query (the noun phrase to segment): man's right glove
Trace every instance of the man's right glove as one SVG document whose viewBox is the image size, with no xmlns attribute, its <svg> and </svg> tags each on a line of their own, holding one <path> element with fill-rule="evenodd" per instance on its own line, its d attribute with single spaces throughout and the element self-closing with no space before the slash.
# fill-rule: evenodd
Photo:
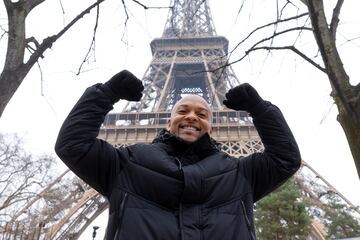
<svg viewBox="0 0 360 240">
<path fill-rule="evenodd" d="M 247 83 L 243 83 L 236 87 L 231 89 L 227 92 L 225 96 L 226 98 L 223 102 L 224 105 L 229 108 L 235 110 L 239 111 L 239 110 L 251 112 L 252 109 L 259 103 L 264 100 L 259 96 L 259 95 L 255 89 L 251 85 Z"/>
<path fill-rule="evenodd" d="M 130 72 L 126 70 L 124 70 L 116 74 L 109 80 L 105 83 L 104 84 L 111 92 L 112 97 L 114 101 L 115 102 L 116 102 L 121 99 L 127 100 L 130 101 L 138 101 L 140 100 L 142 96 L 142 92 L 144 89 L 144 87 L 141 81 L 135 76 Z"/>
</svg>

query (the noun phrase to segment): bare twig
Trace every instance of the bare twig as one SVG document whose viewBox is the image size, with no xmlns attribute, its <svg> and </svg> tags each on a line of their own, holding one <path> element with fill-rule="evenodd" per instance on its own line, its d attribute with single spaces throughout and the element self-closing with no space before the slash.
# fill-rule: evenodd
<svg viewBox="0 0 360 240">
<path fill-rule="evenodd" d="M 26 39 L 26 48 L 30 51 L 28 52 L 32 53 L 36 51 L 36 49 L 38 49 L 40 45 L 38 41 L 34 38 L 36 37 L 30 37 Z M 35 48 L 34 48 L 28 43 L 33 43 L 35 46 Z M 39 56 L 42 58 L 43 58 L 43 55 Z"/>
<path fill-rule="evenodd" d="M 50 103 L 45 97 L 44 90 L 44 83 L 43 72 L 39 61 L 36 62 L 36 63 L 38 67 L 40 74 L 40 95 L 44 98 L 46 102 L 49 106 L 52 111 L 56 114 L 55 110 Z M 36 48 L 38 48 L 39 44 L 37 40 L 33 37 L 31 37 L 27 39 L 27 43 L 32 42 L 35 44 Z M 27 48 L 30 53 L 32 54 L 32 53 L 37 50 L 31 46 L 27 44 Z M 42 56 L 41 56 L 42 58 L 44 57 Z"/>
<path fill-rule="evenodd" d="M 242 0 L 239 10 L 238 10 L 236 18 L 238 18 L 238 17 L 242 10 L 244 6 L 245 2 L 245 0 Z"/>
<path fill-rule="evenodd" d="M 127 44 L 127 41 L 124 41 L 125 33 L 127 29 L 127 23 L 129 19 L 129 15 L 127 9 L 127 7 L 124 0 L 122 0 L 123 5 L 124 7 L 124 11 L 126 15 L 126 18 L 124 24 L 124 32 L 121 39 L 123 42 Z"/>
<path fill-rule="evenodd" d="M 59 0 L 59 3 L 63 14 L 65 14 L 65 11 L 61 0 Z"/>
<path fill-rule="evenodd" d="M 167 9 L 171 7 L 167 7 L 151 6 L 147 6 L 144 4 L 136 0 L 131 0 L 142 7 L 146 10 L 151 9 Z"/>
<path fill-rule="evenodd" d="M 62 0 L 59 0 L 60 7 L 62 12 L 62 15 L 63 25 L 65 25 L 65 17 L 64 14 L 65 16 L 65 11 L 64 7 L 62 3 Z"/>
<path fill-rule="evenodd" d="M 286 2 L 282 7 L 280 11 L 278 9 L 279 9 L 278 4 L 279 6 L 278 1 L 276 3 L 277 7 L 277 19 L 281 19 L 286 8 L 290 5 L 294 7 L 298 10 L 300 9 L 291 1 L 287 0 L 286 1 Z"/>
<path fill-rule="evenodd" d="M 82 72 L 81 71 L 83 64 L 89 60 L 90 53 L 93 51 L 95 52 L 95 43 L 97 30 L 98 26 L 99 18 L 99 5 L 97 5 L 97 11 L 95 25 L 94 27 L 92 40 L 87 53 L 86 54 L 80 66 L 76 75 L 78 75 Z"/>
<path fill-rule="evenodd" d="M 146 10 L 150 8 L 140 2 L 136 0 L 131 0 L 141 6 Z"/>
<path fill-rule="evenodd" d="M 285 22 L 293 20 L 298 19 L 300 18 L 308 15 L 308 13 L 304 13 L 299 15 L 285 19 L 279 20 L 263 25 L 259 27 L 258 27 L 251 32 L 242 40 L 229 52 L 231 52 L 235 51 L 238 47 L 253 35 L 253 34 L 262 29 L 270 26 L 276 24 L 283 22 Z"/>
<path fill-rule="evenodd" d="M 351 43 L 355 46 L 359 48 L 360 46 L 360 45 L 354 42 L 354 40 L 356 40 L 360 39 L 360 37 L 353 37 L 355 38 L 347 39 L 347 38 L 343 36 L 344 37 L 346 41 L 342 43 L 339 45 L 338 44 L 338 48 L 339 48 L 346 44 L 350 42 Z"/>
<path fill-rule="evenodd" d="M 305 30 L 312 31 L 312 29 L 307 27 L 293 27 L 295 28 L 291 28 L 278 32 L 274 33 L 272 36 L 265 38 L 255 43 L 250 49 L 250 50 L 254 48 L 260 44 L 262 43 L 270 40 L 273 39 L 278 36 L 281 35 L 291 32 L 296 31 L 301 31 Z"/>
<path fill-rule="evenodd" d="M 301 29 L 298 33 L 298 35 L 295 39 L 293 45 L 295 45 L 295 44 L 301 36 L 301 35 L 303 31 Z M 307 23 L 307 20 L 309 20 L 309 17 L 303 25 L 303 27 L 305 27 Z"/>
<path fill-rule="evenodd" d="M 246 52 L 246 55 L 251 54 L 249 53 L 258 50 L 269 50 L 267 51 L 274 50 L 290 50 L 302 57 L 304 59 L 312 65 L 316 67 L 318 69 L 326 74 L 327 73 L 325 68 L 324 68 L 315 62 L 314 61 L 299 50 L 296 47 L 292 46 L 272 47 L 274 46 L 268 47 L 269 46 L 266 46 L 262 47 L 256 47 L 251 49 Z"/>
<path fill-rule="evenodd" d="M 8 35 L 8 31 L 5 29 L 0 25 L 0 30 L 1 28 L 2 32 L 0 36 L 0 41 L 7 33 Z"/>
<path fill-rule="evenodd" d="M 41 96 L 44 96 L 43 86 L 43 82 L 44 82 L 42 69 L 40 64 L 38 60 L 37 62 L 38 67 L 40 74 L 40 82 Z"/>
</svg>

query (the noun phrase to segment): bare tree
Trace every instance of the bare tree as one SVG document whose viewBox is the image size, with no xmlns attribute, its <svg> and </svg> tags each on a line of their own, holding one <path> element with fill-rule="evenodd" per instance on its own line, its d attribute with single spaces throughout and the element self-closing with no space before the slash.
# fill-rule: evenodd
<svg viewBox="0 0 360 240">
<path fill-rule="evenodd" d="M 45 51 L 51 48 L 54 43 L 60 38 L 76 23 L 85 15 L 89 13 L 94 8 L 106 0 L 98 0 L 94 3 L 85 9 L 79 14 L 59 32 L 40 41 L 33 37 L 26 38 L 26 19 L 29 13 L 40 4 L 46 1 L 44 0 L 18 0 L 20 1 L 3 0 L 8 16 L 8 30 L 6 31 L 8 39 L 6 57 L 3 69 L 0 75 L 0 117 L 8 103 L 32 67 L 42 58 Z M 30 53 L 30 57 L 25 62 L 25 53 L 28 49 Z"/>
<path fill-rule="evenodd" d="M 55 165 L 55 157 L 44 155 L 36 157 L 30 154 L 24 149 L 22 140 L 15 135 L 4 135 L 0 133 L 0 167 L 1 171 L 0 178 L 0 237 L 6 239 L 21 235 L 26 239 L 38 239 L 35 237 L 48 231 L 52 225 L 63 219 L 66 210 L 76 203 L 81 198 L 83 193 L 90 187 L 72 174 L 68 175 L 69 169 L 58 177 L 54 179 Z"/>
<path fill-rule="evenodd" d="M 284 50 L 292 51 L 322 72 L 327 75 L 332 90 L 331 95 L 338 109 L 338 113 L 337 120 L 341 125 L 347 138 L 348 142 L 357 170 L 360 177 L 360 84 L 354 85 L 350 84 L 350 79 L 343 65 L 342 60 L 338 51 L 337 32 L 340 19 L 341 10 L 344 0 L 337 0 L 330 19 L 326 18 L 323 0 L 300 0 L 302 1 L 277 0 L 277 15 L 274 21 L 258 27 L 253 30 L 236 45 L 232 52 L 250 42 L 250 47 L 246 50 L 244 54 L 230 64 L 241 61 L 255 51 L 263 50 L 267 51 Z M 309 47 L 304 47 L 298 44 L 301 36 L 313 35 L 317 48 L 314 53 L 309 52 Z M 253 36 L 261 32 L 266 32 L 266 36 L 260 39 Z M 298 13 L 302 9 L 306 9 L 306 11 Z M 289 12 L 295 13 L 292 16 Z M 243 0 L 243 4 L 247 1 Z M 288 10 L 292 7 L 292 11 Z"/>
<path fill-rule="evenodd" d="M 11 139 L 10 136 L 5 136 L 0 133 L 0 167 L 1 171 L 0 180 L 0 221 L 7 221 L 17 212 L 19 207 L 27 203 L 32 197 L 36 196 L 38 191 L 51 181 L 51 176 L 48 172 L 53 164 L 55 160 L 53 157 L 45 155 L 38 157 L 34 157 L 25 151 L 22 143 L 19 137 L 15 136 Z"/>
<path fill-rule="evenodd" d="M 15 238 L 21 236 L 21 239 L 40 239 L 40 236 L 52 233 L 54 226 L 61 222 L 66 215 L 68 209 L 74 206 L 83 197 L 83 193 L 90 188 L 90 187 L 73 174 L 67 170 L 58 177 L 54 179 L 49 178 L 42 182 L 43 188 L 39 186 L 33 187 L 27 196 L 26 200 L 21 198 L 25 196 L 15 196 L 17 200 L 21 200 L 6 208 L 6 214 L 0 215 L 0 238 L 5 239 Z M 68 227 L 60 225 L 62 227 Z"/>
</svg>

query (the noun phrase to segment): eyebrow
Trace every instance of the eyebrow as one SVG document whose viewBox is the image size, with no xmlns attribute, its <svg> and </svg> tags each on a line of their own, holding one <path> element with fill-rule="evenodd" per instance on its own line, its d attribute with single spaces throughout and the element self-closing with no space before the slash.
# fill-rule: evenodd
<svg viewBox="0 0 360 240">
<path fill-rule="evenodd" d="M 198 109 L 202 110 L 200 111 L 205 111 L 209 112 L 211 111 L 207 108 L 203 107 L 198 107 Z M 181 104 L 176 108 L 178 109 L 180 107 L 187 107 L 190 105 L 185 104 Z"/>
</svg>

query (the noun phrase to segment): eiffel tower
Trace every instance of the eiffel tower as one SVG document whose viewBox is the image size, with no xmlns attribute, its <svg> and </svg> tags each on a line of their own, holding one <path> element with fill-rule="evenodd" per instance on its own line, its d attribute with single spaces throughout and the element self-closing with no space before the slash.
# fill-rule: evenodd
<svg viewBox="0 0 360 240">
<path fill-rule="evenodd" d="M 104 122 L 104 126 L 101 130 L 99 137 L 117 146 L 121 146 L 140 142 L 145 143 L 151 142 L 159 130 L 166 127 L 172 107 L 184 94 L 197 94 L 205 98 L 214 111 L 213 116 L 213 136 L 222 146 L 223 150 L 232 155 L 238 156 L 245 155 L 263 150 L 263 146 L 254 126 L 246 112 L 237 112 L 227 109 L 221 104 L 228 89 L 236 86 L 240 83 L 230 66 L 224 67 L 227 63 L 228 39 L 216 35 L 207 1 L 185 1 L 173 0 L 170 16 L 166 22 L 162 37 L 154 39 L 150 44 L 153 58 L 142 80 L 145 88 L 143 99 L 139 102 L 127 103 L 121 113 L 108 114 Z"/>
<path fill-rule="evenodd" d="M 176 101 L 186 94 L 197 94 L 203 96 L 214 110 L 213 115 L 213 133 L 212 137 L 220 143 L 223 150 L 231 155 L 238 157 L 265 150 L 250 117 L 244 112 L 239 112 L 225 109 L 221 104 L 227 90 L 240 83 L 230 66 L 227 66 L 228 40 L 216 34 L 207 1 L 201 0 L 172 0 L 170 12 L 162 36 L 153 40 L 150 45 L 153 57 L 149 66 L 146 71 L 142 80 L 145 87 L 143 99 L 136 103 L 127 103 L 122 112 L 108 114 L 102 126 L 98 137 L 106 140 L 115 146 L 124 146 L 136 143 L 150 143 L 160 129 L 165 128 L 170 115 L 170 111 Z M 4 225 L 0 225 L 0 238 L 5 239 L 78 239 L 96 218 L 107 209 L 108 205 L 105 199 L 93 189 L 74 176 L 67 170 L 44 189 L 13 216 L 11 220 Z M 295 175 L 295 183 L 319 210 L 325 203 L 322 196 L 331 192 L 349 207 L 356 207 L 340 193 L 307 163 L 303 162 L 301 170 Z M 312 221 L 312 230 L 308 239 L 325 239 L 326 231 L 319 215 Z M 55 197 L 54 192 L 64 188 L 68 189 L 60 200 Z M 35 222 L 26 222 L 33 211 L 39 214 Z M 355 214 L 360 215 L 360 211 L 356 210 Z"/>
</svg>

